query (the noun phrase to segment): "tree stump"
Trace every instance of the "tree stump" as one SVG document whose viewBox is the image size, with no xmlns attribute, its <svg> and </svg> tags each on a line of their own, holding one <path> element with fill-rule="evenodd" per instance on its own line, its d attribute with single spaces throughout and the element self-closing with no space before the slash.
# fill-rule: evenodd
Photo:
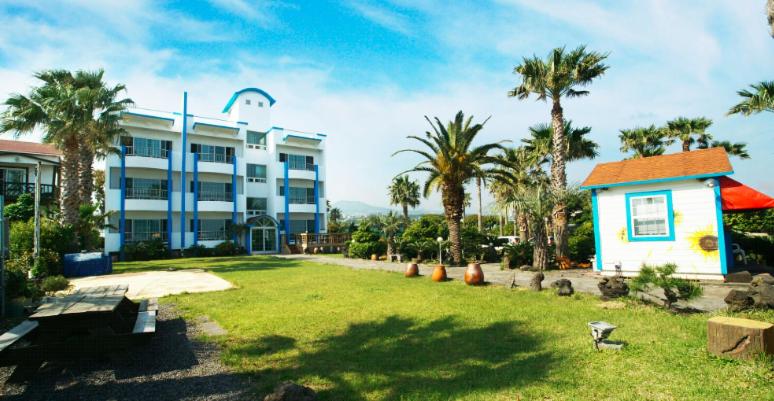
<svg viewBox="0 0 774 401">
<path fill-rule="evenodd" d="M 708 348 L 711 353 L 720 356 L 742 359 L 754 358 L 761 354 L 774 355 L 774 324 L 753 320 L 719 316 L 708 319 Z"/>
<path fill-rule="evenodd" d="M 542 289 L 542 281 L 543 281 L 545 277 L 543 273 L 541 272 L 537 272 L 533 277 L 530 282 L 530 288 L 535 291 L 541 291 Z"/>
</svg>

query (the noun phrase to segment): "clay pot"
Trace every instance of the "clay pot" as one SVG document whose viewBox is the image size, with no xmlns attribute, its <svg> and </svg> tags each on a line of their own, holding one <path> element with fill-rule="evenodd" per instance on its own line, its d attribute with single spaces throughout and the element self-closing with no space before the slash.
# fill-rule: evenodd
<svg viewBox="0 0 774 401">
<path fill-rule="evenodd" d="M 404 272 L 405 277 L 415 277 L 419 275 L 419 269 L 417 263 L 409 263 L 407 266 L 405 273 Z"/>
<path fill-rule="evenodd" d="M 469 285 L 479 285 L 484 283 L 484 274 L 479 263 L 475 262 L 468 264 L 464 276 L 464 281 Z"/>
<path fill-rule="evenodd" d="M 439 265 L 435 266 L 432 276 L 432 280 L 436 282 L 441 282 L 446 280 L 447 278 L 446 270 L 444 265 Z"/>
<path fill-rule="evenodd" d="M 372 254 L 371 256 L 371 260 L 374 261 L 378 261 L 378 255 L 376 254 Z"/>
</svg>

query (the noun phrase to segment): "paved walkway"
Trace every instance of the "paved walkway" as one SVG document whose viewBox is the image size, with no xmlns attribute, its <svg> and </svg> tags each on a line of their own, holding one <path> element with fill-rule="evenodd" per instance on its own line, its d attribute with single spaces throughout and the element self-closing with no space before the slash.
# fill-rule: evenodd
<svg viewBox="0 0 774 401">
<path fill-rule="evenodd" d="M 231 283 L 213 274 L 200 270 L 181 270 L 177 271 L 155 271 L 117 274 L 79 278 L 69 280 L 76 290 L 82 288 L 108 285 L 125 284 L 129 287 L 126 296 L 131 299 L 156 298 L 174 294 L 216 291 L 228 289 L 234 287 Z"/>
<path fill-rule="evenodd" d="M 406 267 L 405 263 L 363 260 L 320 255 L 279 255 L 279 257 L 293 259 L 301 259 L 315 262 L 339 265 L 357 269 L 383 270 L 403 273 Z M 730 290 L 747 287 L 748 285 L 706 282 L 702 284 L 704 291 L 701 297 L 686 303 L 681 301 L 677 305 L 681 307 L 689 307 L 704 311 L 712 311 L 725 308 L 724 298 Z M 566 278 L 572 281 L 573 287 L 576 291 L 600 295 L 597 285 L 601 276 L 590 270 L 551 270 L 545 272 L 544 288 L 548 287 L 552 282 L 561 278 Z M 510 286 L 515 279 L 517 285 L 527 287 L 534 273 L 515 270 L 506 271 L 500 270 L 499 264 L 482 264 L 486 281 L 498 285 Z M 463 280 L 465 267 L 447 267 L 447 274 L 451 279 Z M 433 265 L 420 264 L 420 274 L 431 276 Z"/>
</svg>

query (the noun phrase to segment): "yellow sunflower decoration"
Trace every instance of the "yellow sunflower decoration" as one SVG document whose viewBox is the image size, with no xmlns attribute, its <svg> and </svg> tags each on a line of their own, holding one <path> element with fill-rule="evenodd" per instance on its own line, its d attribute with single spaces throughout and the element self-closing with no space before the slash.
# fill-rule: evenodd
<svg viewBox="0 0 774 401">
<path fill-rule="evenodd" d="M 691 250 L 703 256 L 705 260 L 715 259 L 719 258 L 718 243 L 717 233 L 713 225 L 707 225 L 709 226 L 691 233 L 688 237 L 688 242 L 689 240 Z"/>
<path fill-rule="evenodd" d="M 617 236 L 620 241 L 624 243 L 627 243 L 628 241 L 628 234 L 625 226 L 618 231 Z"/>
</svg>

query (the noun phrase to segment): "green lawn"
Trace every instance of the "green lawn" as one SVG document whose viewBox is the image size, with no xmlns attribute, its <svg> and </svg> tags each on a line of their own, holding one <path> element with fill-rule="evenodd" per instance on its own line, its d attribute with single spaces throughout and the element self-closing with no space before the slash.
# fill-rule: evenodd
<svg viewBox="0 0 774 401">
<path fill-rule="evenodd" d="M 206 268 L 237 285 L 238 289 L 214 293 L 173 296 L 162 301 L 176 304 L 188 318 L 206 314 L 230 333 L 218 340 L 224 347 L 224 362 L 249 375 L 261 396 L 280 381 L 293 380 L 313 387 L 326 400 L 734 400 L 774 400 L 774 377 L 770 360 L 739 362 L 715 358 L 706 353 L 706 315 L 676 316 L 655 308 L 631 303 L 623 309 L 602 309 L 597 298 L 589 295 L 561 298 L 547 291 L 538 293 L 495 286 L 473 288 L 458 282 L 434 283 L 427 277 L 407 279 L 396 273 L 357 270 L 266 257 L 234 257 L 115 264 L 116 271 L 176 268 Z M 593 352 L 586 322 L 603 319 L 619 326 L 612 338 L 628 342 L 624 352 Z M 757 314 L 757 318 L 774 322 L 774 313 Z"/>
</svg>

